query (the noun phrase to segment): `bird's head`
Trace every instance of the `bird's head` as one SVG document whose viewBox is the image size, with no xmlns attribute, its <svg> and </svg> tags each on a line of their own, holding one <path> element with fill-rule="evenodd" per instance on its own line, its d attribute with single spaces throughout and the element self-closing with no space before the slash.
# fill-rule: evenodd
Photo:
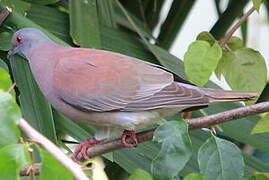
<svg viewBox="0 0 269 180">
<path fill-rule="evenodd" d="M 12 46 L 8 53 L 8 57 L 17 53 L 21 53 L 26 56 L 27 56 L 27 54 L 31 48 L 32 47 L 37 46 L 38 44 L 46 42 L 51 41 L 43 32 L 37 29 L 33 28 L 22 28 L 13 34 L 11 42 Z"/>
</svg>

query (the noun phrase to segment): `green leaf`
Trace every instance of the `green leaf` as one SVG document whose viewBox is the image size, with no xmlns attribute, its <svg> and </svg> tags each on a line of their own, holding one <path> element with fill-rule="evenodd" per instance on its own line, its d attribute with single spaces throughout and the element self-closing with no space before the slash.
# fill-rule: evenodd
<svg viewBox="0 0 269 180">
<path fill-rule="evenodd" d="M 174 56 L 170 54 L 165 50 L 157 46 L 153 45 L 147 41 L 147 39 L 143 36 L 144 34 L 141 29 L 141 28 L 137 26 L 135 22 L 133 21 L 131 16 L 129 14 L 124 8 L 118 1 L 116 1 L 118 6 L 123 12 L 126 17 L 135 30 L 143 41 L 143 42 L 147 47 L 152 54 L 158 59 L 160 63 L 176 74 L 177 74 L 182 77 L 184 77 L 184 76 L 180 60 Z"/>
<path fill-rule="evenodd" d="M 61 0 L 23 0 L 30 3 L 43 5 L 52 4 L 57 2 Z"/>
<path fill-rule="evenodd" d="M 16 11 L 18 13 L 23 14 L 29 9 L 31 4 L 25 2 L 20 0 L 1 0 L 1 4 L 10 8 L 14 11 Z"/>
<path fill-rule="evenodd" d="M 16 55 L 11 57 L 10 60 L 11 67 L 13 76 L 20 93 L 19 99 L 23 116 L 31 125 L 44 135 L 54 142 L 57 142 L 57 140 L 54 122 L 52 114 L 51 106 L 47 102 L 47 101 L 43 95 L 40 91 L 35 81 L 34 80 L 29 67 L 26 60 Z"/>
<path fill-rule="evenodd" d="M 236 50 L 244 47 L 244 42 L 238 37 L 232 36 L 234 37 L 232 37 L 228 40 L 227 44 L 230 49 L 234 51 Z"/>
<path fill-rule="evenodd" d="M 221 39 L 225 34 L 237 18 L 242 15 L 242 12 L 244 8 L 249 2 L 249 0 L 242 0 L 236 1 L 230 0 L 227 7 L 225 10 L 214 25 L 210 31 L 211 34 L 217 39 Z"/>
<path fill-rule="evenodd" d="M 0 46 L 0 50 L 5 51 L 9 51 L 7 50 L 11 49 L 11 35 L 12 37 L 11 33 L 7 32 L 1 32 L 0 35 L 0 39 L 1 41 Z"/>
<path fill-rule="evenodd" d="M 149 173 L 141 169 L 136 169 L 132 174 L 127 180 L 153 180 Z"/>
<path fill-rule="evenodd" d="M 163 124 L 157 128 L 154 134 L 153 140 L 161 145 L 158 155 L 153 159 L 151 166 L 151 171 L 153 175 L 154 179 L 170 179 L 177 175 L 184 167 L 190 158 L 192 153 L 192 150 L 190 138 L 188 134 L 188 130 L 187 123 L 182 120 L 180 121 L 169 121 Z"/>
<path fill-rule="evenodd" d="M 10 80 L 10 76 L 6 71 L 5 69 L 4 71 L 4 69 L 0 67 L 0 90 L 6 91 L 11 87 L 12 83 L 11 78 Z"/>
<path fill-rule="evenodd" d="M 75 0 L 69 0 L 70 20 L 70 33 L 73 39 L 74 43 L 81 46 L 82 47 L 99 48 L 101 47 L 101 43 L 99 25 L 98 17 L 97 12 L 97 7 L 96 0 L 79 0 L 81 1 Z"/>
<path fill-rule="evenodd" d="M 217 41 L 213 36 L 213 35 L 208 32 L 205 31 L 200 33 L 199 34 L 196 39 L 197 40 L 207 41 L 210 45 L 211 46 L 213 46 L 216 41 Z"/>
<path fill-rule="evenodd" d="M 39 178 L 41 180 L 60 180 L 58 179 L 72 180 L 73 178 L 72 174 L 58 161 L 53 157 L 46 151 L 41 148 L 38 148 L 41 155 L 41 160 L 42 158 L 41 165 L 41 166 Z"/>
<path fill-rule="evenodd" d="M 261 92 L 265 86 L 265 85 L 267 81 L 267 71 L 264 58 L 262 56 L 259 52 L 249 48 L 242 48 L 235 51 L 231 54 L 230 52 L 229 57 L 225 57 L 228 59 L 224 59 L 221 61 L 225 61 L 226 66 L 225 67 L 225 71 L 224 75 L 225 79 L 230 86 L 233 90 L 250 91 L 257 92 Z"/>
<path fill-rule="evenodd" d="M 14 98 L 8 93 L 1 91 L 0 92 L 0 125 L 1 123 L 0 130 L 0 147 L 10 144 L 17 143 L 20 135 L 20 132 L 17 126 L 18 122 L 21 116 L 21 114 L 17 105 Z"/>
<path fill-rule="evenodd" d="M 84 140 L 93 136 L 94 132 L 93 130 L 91 131 L 87 131 L 81 127 L 76 123 L 73 121 L 72 121 L 65 117 L 55 110 L 54 109 L 53 113 L 55 120 L 57 130 L 64 133 L 69 135 L 77 140 L 81 140 L 80 141 Z"/>
<path fill-rule="evenodd" d="M 187 51 L 184 56 L 184 62 L 185 72 L 188 79 L 189 80 L 195 84 L 202 86 L 208 81 L 212 73 L 216 68 L 219 61 L 222 55 L 222 51 L 220 46 L 216 43 L 212 46 L 207 42 L 206 41 L 196 40 L 195 42 L 191 43 Z"/>
<path fill-rule="evenodd" d="M 0 60 L 0 68 L 2 68 L 6 71 L 9 72 L 9 69 L 6 63 L 1 59 Z"/>
<path fill-rule="evenodd" d="M 201 172 L 204 176 L 206 180 L 214 180 L 218 179 L 219 180 L 242 179 L 242 178 L 244 174 L 244 163 L 242 155 L 240 150 L 237 146 L 230 142 L 219 138 L 214 136 L 213 136 L 207 140 L 201 147 L 199 150 L 198 155 L 198 159 L 199 167 Z"/>
<path fill-rule="evenodd" d="M 102 23 L 107 26 L 109 26 L 115 28 L 117 27 L 116 22 L 116 16 L 115 14 L 113 0 L 99 0 L 95 2 L 97 2 L 98 10 L 98 14 L 100 18 Z"/>
<path fill-rule="evenodd" d="M 251 134 L 260 133 L 262 133 L 269 132 L 269 113 L 266 113 L 266 115 L 263 115 L 261 119 L 257 122 L 256 126 L 252 129 Z"/>
<path fill-rule="evenodd" d="M 269 180 L 269 173 L 265 173 L 257 172 L 255 173 L 250 177 L 245 180 Z"/>
<path fill-rule="evenodd" d="M 29 154 L 27 148 L 27 146 L 23 144 L 11 144 L 13 145 L 8 145 L 0 149 L 0 156 L 1 160 L 0 167 L 1 171 L 0 176 L 0 180 L 18 180 L 20 179 L 19 172 L 22 167 L 27 164 L 30 163 L 30 159 Z"/>
<path fill-rule="evenodd" d="M 216 69 L 215 68 L 215 73 L 219 80 L 220 79 L 222 74 L 223 75 L 225 76 L 227 70 L 228 72 L 230 69 L 229 65 L 230 63 L 230 59 L 233 59 L 234 57 L 234 53 L 230 51 L 227 51 L 223 50 L 221 59 L 220 59 Z"/>
<path fill-rule="evenodd" d="M 58 10 L 57 9 L 46 6 L 36 5 L 32 5 L 30 9 L 27 12 L 27 13 L 26 17 L 30 19 L 44 28 L 62 40 L 63 40 L 69 44 L 72 44 L 72 40 L 69 34 L 69 18 L 68 14 L 65 13 Z M 57 43 L 61 43 L 58 40 Z"/>
<path fill-rule="evenodd" d="M 204 180 L 204 178 L 202 174 L 196 173 L 190 173 L 192 174 L 188 174 L 186 177 L 185 176 L 183 180 Z"/>
<path fill-rule="evenodd" d="M 173 0 L 173 2 L 170 9 L 168 14 L 164 22 L 162 23 L 160 32 L 158 38 L 158 43 L 161 47 L 165 49 L 169 49 L 173 43 L 180 30 L 183 26 L 182 26 L 187 18 L 187 16 L 190 12 L 190 11 L 193 6 L 195 2 L 194 0 L 187 1 L 177 0 Z"/>
<path fill-rule="evenodd" d="M 260 7 L 263 1 L 264 0 L 252 0 L 253 5 L 257 12 L 259 12 Z"/>
</svg>

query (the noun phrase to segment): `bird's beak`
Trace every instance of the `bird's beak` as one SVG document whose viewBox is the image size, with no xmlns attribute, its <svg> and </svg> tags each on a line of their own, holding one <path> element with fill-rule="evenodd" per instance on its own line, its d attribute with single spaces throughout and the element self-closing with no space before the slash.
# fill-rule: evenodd
<svg viewBox="0 0 269 180">
<path fill-rule="evenodd" d="M 8 58 L 13 55 L 17 53 L 19 51 L 19 47 L 17 46 L 13 47 L 8 51 L 7 59 Z"/>
</svg>

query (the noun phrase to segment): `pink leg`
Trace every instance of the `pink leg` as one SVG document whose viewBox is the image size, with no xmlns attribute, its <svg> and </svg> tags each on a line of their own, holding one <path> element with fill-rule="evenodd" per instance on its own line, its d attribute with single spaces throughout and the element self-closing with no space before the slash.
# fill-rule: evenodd
<svg viewBox="0 0 269 180">
<path fill-rule="evenodd" d="M 94 139 L 96 138 L 91 138 L 80 142 L 80 144 L 75 149 L 71 157 L 72 160 L 76 162 L 78 162 L 78 161 L 77 157 L 80 152 L 82 157 L 82 158 L 86 160 L 90 159 L 89 158 L 87 154 L 87 149 L 91 147 L 96 144 L 100 143 L 101 141 Z"/>
<path fill-rule="evenodd" d="M 134 130 L 124 130 L 122 135 L 121 138 L 121 144 L 125 147 L 132 147 L 136 146 L 138 142 L 138 138 Z M 129 136 L 135 143 L 134 144 L 128 143 L 127 144 L 126 140 Z"/>
</svg>

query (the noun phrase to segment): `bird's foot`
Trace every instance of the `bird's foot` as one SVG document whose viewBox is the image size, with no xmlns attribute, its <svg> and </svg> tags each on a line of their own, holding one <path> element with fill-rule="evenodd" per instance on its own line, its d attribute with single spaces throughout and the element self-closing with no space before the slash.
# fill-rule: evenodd
<svg viewBox="0 0 269 180">
<path fill-rule="evenodd" d="M 71 157 L 72 160 L 76 162 L 79 162 L 78 157 L 77 157 L 79 153 L 81 153 L 81 157 L 85 160 L 89 160 L 89 155 L 88 157 L 87 152 L 88 148 L 92 147 L 92 146 L 101 142 L 101 141 L 94 138 L 90 138 L 80 142 L 80 144 L 75 149 Z"/>
<path fill-rule="evenodd" d="M 121 144 L 125 147 L 135 147 L 138 143 L 138 138 L 134 130 L 124 130 L 122 135 L 121 138 Z M 134 141 L 134 145 L 133 143 L 130 143 L 126 142 L 126 140 L 128 137 L 132 139 Z"/>
</svg>

